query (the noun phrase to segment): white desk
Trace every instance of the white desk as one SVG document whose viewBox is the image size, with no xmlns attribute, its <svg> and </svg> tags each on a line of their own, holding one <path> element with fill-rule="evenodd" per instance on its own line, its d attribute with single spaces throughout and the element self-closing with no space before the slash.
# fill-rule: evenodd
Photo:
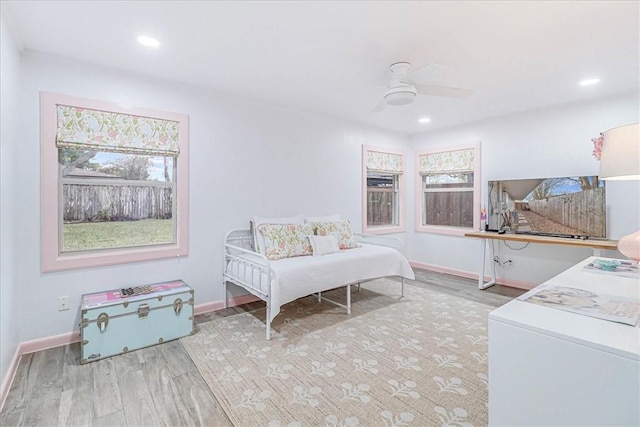
<svg viewBox="0 0 640 427">
<path fill-rule="evenodd" d="M 493 426 L 640 426 L 640 328 L 602 320 L 517 300 L 513 301 L 489 313 L 489 424 Z M 591 257 L 546 282 L 550 284 L 562 285 L 589 290 L 601 294 L 640 299 L 640 280 L 583 271 L 582 267 L 595 258 Z"/>
<path fill-rule="evenodd" d="M 527 243 L 547 244 L 568 246 L 585 247 L 594 249 L 594 255 L 600 256 L 599 250 L 616 250 L 617 246 L 617 241 L 611 240 L 606 240 L 565 238 L 507 233 L 500 234 L 496 232 L 482 231 L 484 232 L 471 232 L 465 233 L 465 237 L 482 238 L 482 266 L 478 281 L 478 288 L 482 290 L 486 289 L 496 284 L 496 270 L 494 260 L 493 240 L 511 241 Z M 484 282 L 486 261 L 486 249 L 489 244 L 491 268 L 491 280 L 488 282 Z"/>
</svg>

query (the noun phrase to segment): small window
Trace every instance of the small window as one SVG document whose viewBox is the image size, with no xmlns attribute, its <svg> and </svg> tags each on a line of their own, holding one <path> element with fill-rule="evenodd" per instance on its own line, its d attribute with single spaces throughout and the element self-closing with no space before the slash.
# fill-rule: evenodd
<svg viewBox="0 0 640 427">
<path fill-rule="evenodd" d="M 458 234 L 477 227 L 479 214 L 479 190 L 478 175 L 479 155 L 475 146 L 453 150 L 419 153 L 417 157 L 418 163 L 418 174 L 416 204 L 421 207 L 420 216 L 416 218 L 416 231 L 435 232 L 450 234 Z"/>
<path fill-rule="evenodd" d="M 404 153 L 368 147 L 363 147 L 363 181 L 365 185 L 363 191 L 363 232 L 369 234 L 378 234 L 404 231 L 404 207 L 403 203 L 404 181 L 403 175 L 404 171 Z"/>
<path fill-rule="evenodd" d="M 42 264 L 44 272 L 143 261 L 188 255 L 188 117 L 181 114 L 120 107 L 114 104 L 53 94 L 42 93 Z"/>
</svg>

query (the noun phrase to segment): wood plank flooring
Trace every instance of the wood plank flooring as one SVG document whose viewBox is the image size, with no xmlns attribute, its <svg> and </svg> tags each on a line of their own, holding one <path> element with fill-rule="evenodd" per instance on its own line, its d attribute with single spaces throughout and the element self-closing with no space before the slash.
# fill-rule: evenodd
<svg viewBox="0 0 640 427">
<path fill-rule="evenodd" d="M 10 391 L 0 416 L 0 426 L 208 426 L 223 427 L 232 425 L 178 339 L 170 342 L 83 365 L 79 364 L 80 352 L 79 343 L 23 355 Z M 477 281 L 415 268 L 416 280 L 407 283 L 481 302 L 497 308 L 526 291 L 497 285 L 484 291 L 477 290 Z M 256 302 L 194 317 L 197 324 L 262 307 L 264 302 Z"/>
</svg>

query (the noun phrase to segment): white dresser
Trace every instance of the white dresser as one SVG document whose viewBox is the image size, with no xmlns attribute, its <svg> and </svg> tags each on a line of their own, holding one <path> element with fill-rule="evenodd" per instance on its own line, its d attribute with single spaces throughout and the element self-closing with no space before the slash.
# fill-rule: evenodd
<svg viewBox="0 0 640 427">
<path fill-rule="evenodd" d="M 489 425 L 497 426 L 640 426 L 640 328 L 594 318 L 518 300 L 514 300 L 489 314 Z M 591 257 L 544 283 L 562 285 L 608 295 L 640 299 L 640 280 L 636 279 L 583 271 L 583 266 L 596 258 Z"/>
</svg>

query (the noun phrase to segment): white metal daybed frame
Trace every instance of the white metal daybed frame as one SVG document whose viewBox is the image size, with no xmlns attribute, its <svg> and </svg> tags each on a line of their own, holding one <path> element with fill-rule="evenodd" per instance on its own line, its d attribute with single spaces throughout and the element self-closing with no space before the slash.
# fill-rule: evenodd
<svg viewBox="0 0 640 427">
<path fill-rule="evenodd" d="M 251 249 L 251 242 L 252 238 L 250 230 L 244 229 L 230 230 L 225 237 L 224 260 L 223 268 L 224 308 L 228 308 L 228 282 L 244 288 L 252 294 L 266 302 L 266 315 L 265 319 L 266 329 L 266 339 L 270 341 L 271 333 L 271 286 L 272 272 L 269 260 L 263 255 Z M 383 236 L 366 236 L 359 234 L 354 234 L 358 242 L 390 247 L 396 249 L 402 254 L 403 243 L 400 239 Z M 375 279 L 369 278 L 355 282 L 344 284 L 346 288 L 346 305 L 336 302 L 325 297 L 324 300 L 346 309 L 347 314 L 351 314 L 351 285 L 355 283 L 360 291 L 360 283 Z M 226 267 L 233 262 L 237 267 L 238 275 Z M 401 281 L 401 297 L 404 297 L 404 277 L 400 275 Z M 320 291 L 311 295 L 317 295 L 319 303 L 323 298 Z M 254 279 L 259 278 L 257 287 Z M 247 276 L 252 279 L 246 280 Z M 392 276 L 380 276 L 384 277 L 394 277 Z M 242 274 L 238 273 L 242 270 Z"/>
</svg>

